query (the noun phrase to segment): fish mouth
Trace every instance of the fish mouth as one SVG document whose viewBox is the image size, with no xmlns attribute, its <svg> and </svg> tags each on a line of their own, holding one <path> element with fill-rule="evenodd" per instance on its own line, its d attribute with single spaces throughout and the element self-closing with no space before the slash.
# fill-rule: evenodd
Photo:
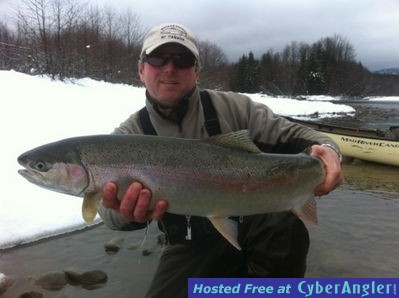
<svg viewBox="0 0 399 298">
<path fill-rule="evenodd" d="M 39 172 L 27 169 L 19 169 L 18 172 L 19 174 L 29 181 L 35 183 L 41 182 L 43 181 L 43 177 Z"/>
<path fill-rule="evenodd" d="M 44 176 L 41 172 L 30 169 L 21 169 L 17 172 L 29 182 L 40 187 L 51 190 L 54 190 L 54 186 L 52 182 Z"/>
</svg>

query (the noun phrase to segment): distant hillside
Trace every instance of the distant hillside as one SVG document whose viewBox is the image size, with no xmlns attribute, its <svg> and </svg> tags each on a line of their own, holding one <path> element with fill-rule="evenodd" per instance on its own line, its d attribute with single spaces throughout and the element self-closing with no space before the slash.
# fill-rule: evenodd
<svg viewBox="0 0 399 298">
<path fill-rule="evenodd" d="M 374 72 L 374 73 L 379 74 L 397 75 L 399 75 L 399 68 L 385 68 L 387 69 L 382 69 Z"/>
</svg>

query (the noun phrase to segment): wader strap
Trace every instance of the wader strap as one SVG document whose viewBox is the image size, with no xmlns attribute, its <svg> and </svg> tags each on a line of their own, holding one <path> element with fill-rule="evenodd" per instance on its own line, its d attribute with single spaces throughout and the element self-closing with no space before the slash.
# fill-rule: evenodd
<svg viewBox="0 0 399 298">
<path fill-rule="evenodd" d="M 146 107 L 143 107 L 139 112 L 139 116 L 144 135 L 157 135 L 156 131 L 152 124 L 148 111 Z"/>
<path fill-rule="evenodd" d="M 201 104 L 202 103 L 205 120 L 205 127 L 207 131 L 209 136 L 213 136 L 216 135 L 221 134 L 220 124 L 218 119 L 217 114 L 211 99 L 207 91 L 200 91 Z M 152 123 L 147 109 L 144 106 L 139 112 L 139 116 L 143 131 L 144 135 L 158 135 Z"/>
<path fill-rule="evenodd" d="M 209 136 L 213 136 L 216 135 L 221 134 L 220 124 L 218 119 L 217 114 L 209 94 L 207 91 L 201 91 L 200 94 L 201 101 L 203 108 L 205 120 L 205 126 Z"/>
</svg>

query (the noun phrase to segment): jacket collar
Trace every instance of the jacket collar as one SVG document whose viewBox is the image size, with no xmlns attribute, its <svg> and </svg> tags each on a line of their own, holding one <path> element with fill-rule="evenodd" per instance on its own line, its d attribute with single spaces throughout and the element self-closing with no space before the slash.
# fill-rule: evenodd
<svg viewBox="0 0 399 298">
<path fill-rule="evenodd" d="M 186 115 L 188 110 L 190 106 L 192 107 L 196 98 L 195 94 L 198 94 L 198 87 L 196 87 L 185 96 L 184 96 L 177 107 L 173 108 L 164 108 L 160 106 L 156 100 L 152 98 L 146 89 L 147 109 L 151 107 L 157 114 L 163 118 L 173 122 L 180 125 Z"/>
</svg>

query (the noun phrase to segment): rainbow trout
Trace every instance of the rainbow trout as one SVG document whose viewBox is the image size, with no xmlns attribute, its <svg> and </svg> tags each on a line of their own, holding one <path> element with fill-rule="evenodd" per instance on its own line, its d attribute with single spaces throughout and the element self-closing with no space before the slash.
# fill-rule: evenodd
<svg viewBox="0 0 399 298">
<path fill-rule="evenodd" d="M 153 202 L 160 198 L 166 199 L 169 205 L 168 212 L 178 214 L 208 217 L 217 230 L 238 249 L 236 226 L 236 222 L 226 219 L 230 216 L 241 216 L 290 210 L 306 221 L 316 223 L 314 189 L 323 179 L 324 174 L 319 160 L 307 154 L 272 154 L 262 153 L 250 139 L 248 131 L 238 131 L 199 140 L 140 135 L 99 135 L 70 138 L 41 146 L 26 152 L 18 157 L 19 164 L 25 167 L 18 172 L 29 181 L 47 189 L 84 198 L 82 209 L 83 218 L 88 223 L 92 222 L 97 213 L 98 204 L 102 197 L 102 188 L 107 181 L 118 182 L 120 194 L 124 192 L 132 181 L 139 181 L 152 191 Z"/>
</svg>

